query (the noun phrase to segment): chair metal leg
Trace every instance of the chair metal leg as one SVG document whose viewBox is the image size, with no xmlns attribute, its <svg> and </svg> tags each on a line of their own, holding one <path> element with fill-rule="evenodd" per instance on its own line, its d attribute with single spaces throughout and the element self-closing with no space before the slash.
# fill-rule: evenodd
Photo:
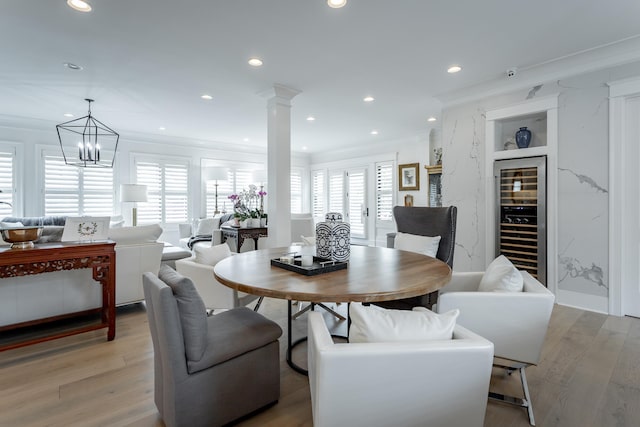
<svg viewBox="0 0 640 427">
<path fill-rule="evenodd" d="M 310 310 L 313 310 L 314 306 L 319 306 L 336 317 L 341 321 L 346 320 L 346 318 L 331 308 L 322 303 L 310 303 L 309 305 L 301 309 L 292 316 L 294 320 L 306 312 Z"/>
<path fill-rule="evenodd" d="M 535 426 L 535 422 L 531 400 L 525 373 L 525 368 L 528 366 L 523 366 L 516 368 L 499 365 L 493 365 L 501 368 L 505 368 L 509 374 L 515 370 L 519 371 L 522 386 L 524 394 L 524 399 L 492 392 L 489 392 L 489 399 L 521 407 L 526 408 L 531 426 Z"/>
<path fill-rule="evenodd" d="M 253 311 L 256 312 L 258 311 L 263 301 L 264 297 L 260 296 Z"/>
<path fill-rule="evenodd" d="M 312 308 L 313 304 L 310 303 L 309 305 L 303 308 L 299 308 L 299 309 L 292 317 L 292 319 L 296 319 L 303 314 L 308 311 Z"/>
</svg>

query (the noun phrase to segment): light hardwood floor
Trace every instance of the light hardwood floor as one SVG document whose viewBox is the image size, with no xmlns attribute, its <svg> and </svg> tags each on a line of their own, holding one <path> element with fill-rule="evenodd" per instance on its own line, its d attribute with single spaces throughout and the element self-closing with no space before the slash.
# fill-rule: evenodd
<svg viewBox="0 0 640 427">
<path fill-rule="evenodd" d="M 144 306 L 139 304 L 118 309 L 116 341 L 106 342 L 106 331 L 97 331 L 0 353 L 0 426 L 163 426 L 153 402 L 152 348 Z M 555 306 L 540 365 L 527 369 L 537 425 L 571 427 L 640 426 L 640 319 L 614 317 L 561 306 Z M 281 398 L 276 405 L 237 424 L 243 426 L 312 426 L 308 379 L 292 371 L 283 360 L 281 364 Z M 484 426 L 529 426 L 525 410 L 489 401 Z M 266 300 L 261 312 L 286 328 L 286 303 L 278 300 Z M 492 389 L 518 392 L 517 373 L 508 378 L 496 371 L 492 379 Z M 306 315 L 293 322 L 297 334 L 306 329 Z M 330 326 L 343 327 L 326 314 Z M 285 335 L 281 339 L 281 358 L 284 359 Z M 304 360 L 304 352 L 297 355 Z"/>
</svg>

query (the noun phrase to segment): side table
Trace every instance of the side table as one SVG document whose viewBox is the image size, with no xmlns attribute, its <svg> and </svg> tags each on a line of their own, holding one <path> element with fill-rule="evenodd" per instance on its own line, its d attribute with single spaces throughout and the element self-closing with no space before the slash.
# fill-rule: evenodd
<svg viewBox="0 0 640 427">
<path fill-rule="evenodd" d="M 227 225 L 221 227 L 221 242 L 224 243 L 229 238 L 235 239 L 236 247 L 236 252 L 240 253 L 240 250 L 245 239 L 249 238 L 254 240 L 255 244 L 255 250 L 258 250 L 258 239 L 261 237 L 268 237 L 268 227 L 247 227 L 243 228 L 241 227 L 225 226 Z"/>
</svg>

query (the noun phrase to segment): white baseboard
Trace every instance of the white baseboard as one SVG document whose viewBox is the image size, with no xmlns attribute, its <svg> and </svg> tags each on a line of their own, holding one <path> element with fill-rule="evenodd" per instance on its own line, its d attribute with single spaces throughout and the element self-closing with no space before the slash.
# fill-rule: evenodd
<svg viewBox="0 0 640 427">
<path fill-rule="evenodd" d="M 581 309 L 605 314 L 609 314 L 608 307 L 609 309 L 608 298 L 566 290 L 558 289 L 556 295 L 556 303 L 562 305 Z"/>
</svg>

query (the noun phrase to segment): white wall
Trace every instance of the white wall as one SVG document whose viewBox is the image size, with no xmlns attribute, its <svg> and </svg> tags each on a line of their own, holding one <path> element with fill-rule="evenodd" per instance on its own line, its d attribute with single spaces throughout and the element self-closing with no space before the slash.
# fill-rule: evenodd
<svg viewBox="0 0 640 427">
<path fill-rule="evenodd" d="M 640 62 L 544 83 L 538 88 L 527 88 L 504 95 L 489 97 L 445 108 L 443 112 L 443 203 L 458 206 L 458 219 L 457 240 L 454 269 L 460 271 L 485 270 L 485 239 L 495 237 L 485 235 L 484 225 L 488 219 L 484 217 L 485 204 L 494 202 L 485 200 L 484 184 L 488 171 L 484 171 L 485 135 L 485 112 L 541 96 L 559 94 L 558 185 L 558 278 L 559 302 L 598 311 L 608 312 L 608 93 L 607 82 L 640 75 Z"/>
</svg>

